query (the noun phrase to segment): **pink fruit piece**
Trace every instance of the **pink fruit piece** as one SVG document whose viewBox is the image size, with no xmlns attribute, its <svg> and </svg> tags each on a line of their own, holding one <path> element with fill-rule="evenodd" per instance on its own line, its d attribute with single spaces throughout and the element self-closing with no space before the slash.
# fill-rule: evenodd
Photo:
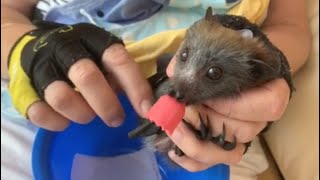
<svg viewBox="0 0 320 180">
<path fill-rule="evenodd" d="M 171 97 L 168 95 L 163 95 L 165 96 L 161 96 L 158 100 L 152 107 L 147 114 L 148 119 L 153 122 L 158 126 L 162 128 L 163 131 L 170 135 L 172 134 L 174 130 L 182 119 L 185 113 L 185 104 L 183 103 L 178 102 L 175 98 Z"/>
</svg>

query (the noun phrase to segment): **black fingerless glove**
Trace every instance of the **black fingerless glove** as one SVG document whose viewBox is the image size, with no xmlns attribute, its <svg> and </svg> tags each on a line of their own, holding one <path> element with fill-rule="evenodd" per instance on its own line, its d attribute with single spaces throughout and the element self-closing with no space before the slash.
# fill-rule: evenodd
<svg viewBox="0 0 320 180">
<path fill-rule="evenodd" d="M 36 24 L 39 29 L 26 33 L 23 37 L 29 36 L 30 40 L 21 49 L 21 65 L 26 74 L 30 79 L 31 84 L 41 98 L 43 99 L 44 93 L 44 89 L 51 83 L 56 80 L 62 80 L 67 82 L 71 85 L 73 84 L 68 80 L 67 75 L 68 71 L 72 65 L 80 59 L 84 58 L 88 58 L 94 61 L 99 68 L 103 68 L 101 59 L 104 51 L 106 49 L 113 44 L 118 43 L 124 45 L 123 41 L 111 33 L 94 25 L 86 23 L 82 23 L 71 25 L 67 25 L 48 22 L 41 22 Z"/>
</svg>

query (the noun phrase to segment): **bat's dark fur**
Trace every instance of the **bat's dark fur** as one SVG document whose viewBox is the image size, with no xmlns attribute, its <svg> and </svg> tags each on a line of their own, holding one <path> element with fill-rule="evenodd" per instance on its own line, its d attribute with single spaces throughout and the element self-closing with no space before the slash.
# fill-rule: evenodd
<svg viewBox="0 0 320 180">
<path fill-rule="evenodd" d="M 237 97 L 241 91 L 258 86 L 266 82 L 276 78 L 284 78 L 288 83 L 292 91 L 294 88 L 291 79 L 291 75 L 288 63 L 284 55 L 274 46 L 270 42 L 257 26 L 242 17 L 227 15 L 213 15 L 210 7 L 204 18 L 196 22 L 187 30 L 185 38 L 176 55 L 177 59 L 173 77 L 167 80 L 165 75 L 158 74 L 155 92 L 155 101 L 162 95 L 169 94 L 175 97 L 180 101 L 184 102 L 188 105 L 201 103 L 205 100 L 212 99 L 218 97 Z M 144 123 L 149 123 L 149 128 L 144 128 L 143 136 L 147 136 L 147 144 L 157 150 L 165 153 L 175 147 L 171 140 L 160 129 L 146 120 Z M 250 30 L 254 34 L 252 38 L 244 37 L 241 32 L 244 29 Z"/>
</svg>

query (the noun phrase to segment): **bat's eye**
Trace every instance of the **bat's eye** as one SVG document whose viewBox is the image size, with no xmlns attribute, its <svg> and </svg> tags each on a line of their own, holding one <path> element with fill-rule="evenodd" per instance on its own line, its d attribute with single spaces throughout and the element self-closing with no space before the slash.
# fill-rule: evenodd
<svg viewBox="0 0 320 180">
<path fill-rule="evenodd" d="M 211 79 L 213 80 L 217 80 L 221 78 L 223 74 L 223 70 L 219 67 L 215 66 L 212 66 L 207 72 L 206 76 Z"/>
<path fill-rule="evenodd" d="M 185 62 L 187 60 L 189 52 L 189 50 L 190 49 L 186 48 L 182 51 L 181 56 L 181 61 Z"/>
</svg>

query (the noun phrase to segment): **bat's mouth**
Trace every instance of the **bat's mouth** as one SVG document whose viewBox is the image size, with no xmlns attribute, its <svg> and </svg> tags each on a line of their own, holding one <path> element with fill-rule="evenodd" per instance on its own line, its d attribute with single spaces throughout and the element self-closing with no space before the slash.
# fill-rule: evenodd
<svg viewBox="0 0 320 180">
<path fill-rule="evenodd" d="M 197 102 L 193 100 L 188 98 L 183 97 L 183 98 L 180 96 L 176 96 L 175 94 L 169 93 L 168 95 L 176 99 L 178 102 L 183 103 L 186 105 L 191 105 L 196 103 Z"/>
<path fill-rule="evenodd" d="M 182 92 L 174 89 L 170 89 L 169 93 L 168 95 L 174 98 L 179 102 L 183 103 L 187 103 L 188 102 L 187 99 L 183 93 L 180 93 Z"/>
</svg>

